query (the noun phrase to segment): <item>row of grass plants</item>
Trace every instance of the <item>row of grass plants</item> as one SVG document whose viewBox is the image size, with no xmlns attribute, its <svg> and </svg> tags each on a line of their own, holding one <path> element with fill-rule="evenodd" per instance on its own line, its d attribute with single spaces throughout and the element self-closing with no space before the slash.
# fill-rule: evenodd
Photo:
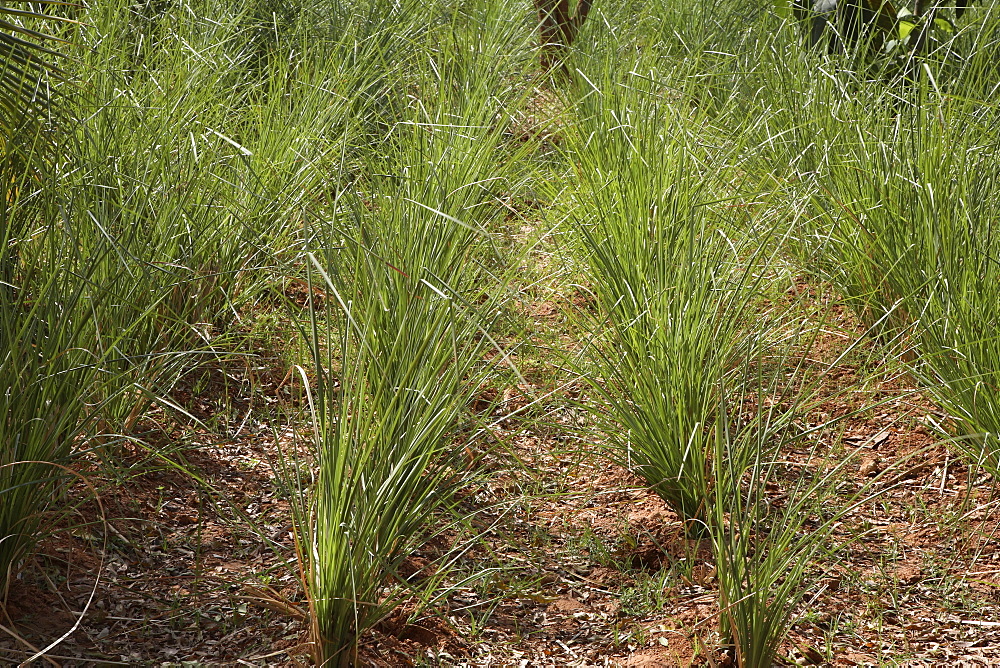
<svg viewBox="0 0 1000 668">
<path fill-rule="evenodd" d="M 284 562 L 304 592 L 311 660 L 317 665 L 362 666 L 366 635 L 403 604 L 433 606 L 450 584 L 448 546 L 437 564 L 412 571 L 406 560 L 434 537 L 477 511 L 463 500 L 479 481 L 481 458 L 518 465 L 488 438 L 493 424 L 472 408 L 483 395 L 494 418 L 522 378 L 517 359 L 532 337 L 511 324 L 534 237 L 563 250 L 551 280 L 574 283 L 593 300 L 567 316 L 580 340 L 551 357 L 584 388 L 586 456 L 623 466 L 664 501 L 687 540 L 709 546 L 718 584 L 714 630 L 701 640 L 742 667 L 767 667 L 780 659 L 790 626 L 819 595 L 815 580 L 852 539 L 840 531 L 852 512 L 893 488 L 883 475 L 857 483 L 850 478 L 856 459 L 839 426 L 855 414 L 815 415 L 836 392 L 824 375 L 860 347 L 873 347 L 922 387 L 945 415 L 935 424 L 941 439 L 976 468 L 1000 477 L 1000 187 L 996 98 L 1000 11 L 989 1 L 944 24 L 921 47 L 810 49 L 794 17 L 752 0 L 603 2 L 558 3 L 559 13 L 529 1 L 377 0 L 140 2 L 115 0 L 14 16 L 28 36 L 41 29 L 67 42 L 58 72 L 28 67 L 53 112 L 44 119 L 2 121 L 0 217 L 0 594 L 30 566 L 36 545 L 82 501 L 76 471 L 116 471 L 137 447 L 184 473 L 186 464 L 145 437 L 165 415 L 198 422 L 173 396 L 179 383 L 202 366 L 249 365 L 247 333 L 263 309 L 277 310 L 301 344 L 272 430 L 279 445 L 270 470 L 291 510 L 295 557 Z M 831 315 L 786 288 L 803 280 L 825 283 L 838 293 L 864 331 L 835 361 L 817 365 L 815 347 Z M 291 280 L 307 286 L 306 309 L 283 296 Z M 565 14 L 573 35 L 552 23 Z"/>
</svg>

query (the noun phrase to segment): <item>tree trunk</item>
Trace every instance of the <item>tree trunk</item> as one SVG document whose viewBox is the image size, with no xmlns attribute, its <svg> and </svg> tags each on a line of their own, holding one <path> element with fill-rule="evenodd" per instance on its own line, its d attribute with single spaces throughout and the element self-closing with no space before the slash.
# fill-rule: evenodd
<svg viewBox="0 0 1000 668">
<path fill-rule="evenodd" d="M 572 45 L 592 6 L 592 0 L 578 0 L 576 11 L 571 14 L 569 0 L 535 0 L 535 5 L 538 13 L 541 42 L 541 61 L 543 67 L 550 68 L 563 62 L 567 50 Z"/>
</svg>

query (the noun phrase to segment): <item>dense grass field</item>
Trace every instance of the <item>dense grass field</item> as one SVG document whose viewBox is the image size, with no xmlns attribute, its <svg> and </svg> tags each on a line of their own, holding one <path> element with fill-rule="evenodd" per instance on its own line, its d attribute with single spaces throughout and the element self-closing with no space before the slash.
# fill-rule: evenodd
<svg viewBox="0 0 1000 668">
<path fill-rule="evenodd" d="M 10 19 L 57 36 L 58 69 L 27 108 L 4 109 L 0 263 L 0 662 L 75 665 L 585 666 L 998 665 L 1000 657 L 1000 163 L 1000 8 L 985 0 L 961 15 L 942 5 L 933 34 L 917 48 L 905 17 L 896 41 L 846 50 L 806 47 L 804 27 L 765 0 L 595 2 L 571 49 L 540 49 L 537 7 L 526 0 L 189 0 L 111 0 Z"/>
</svg>

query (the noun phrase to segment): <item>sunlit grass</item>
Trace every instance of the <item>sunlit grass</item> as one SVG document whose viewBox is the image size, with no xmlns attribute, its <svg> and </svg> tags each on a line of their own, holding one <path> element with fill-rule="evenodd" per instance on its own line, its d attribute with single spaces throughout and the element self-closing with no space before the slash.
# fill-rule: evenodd
<svg viewBox="0 0 1000 668">
<path fill-rule="evenodd" d="M 539 69 L 531 3 L 356 0 L 313 4 L 197 1 L 180 5 L 121 1 L 60 9 L 82 20 L 64 29 L 78 49 L 66 66 L 76 94 L 62 96 L 69 121 L 53 131 L 63 152 L 46 171 L 21 163 L 8 177 L 0 252 L 0 411 L 0 576 L 7 577 L 28 556 L 63 475 L 56 465 L 109 440 L 89 436 L 134 431 L 156 402 L 172 412 L 171 390 L 202 360 L 244 355 L 258 300 L 271 299 L 289 277 L 307 281 L 325 297 L 301 332 L 308 358 L 294 376 L 305 403 L 285 415 L 299 439 L 276 468 L 296 503 L 299 561 L 309 599 L 315 660 L 344 665 L 357 661 L 358 640 L 416 587 L 397 567 L 429 535 L 470 464 L 468 404 L 495 363 L 511 361 L 493 338 L 511 277 L 524 261 L 515 241 L 522 194 L 559 250 L 595 308 L 545 340 L 554 347 L 575 336 L 573 352 L 531 351 L 532 379 L 544 386 L 551 354 L 585 380 L 594 423 L 579 428 L 583 442 L 608 442 L 603 452 L 642 477 L 696 534 L 713 544 L 720 589 L 720 636 L 741 665 L 769 665 L 809 589 L 808 574 L 826 558 L 831 526 L 852 505 L 821 509 L 844 464 L 815 473 L 784 458 L 805 445 L 796 417 L 821 398 L 802 367 L 817 327 L 783 291 L 801 275 L 833 284 L 876 341 L 893 341 L 906 350 L 904 363 L 950 417 L 939 425 L 955 448 L 996 476 L 1000 471 L 1000 329 L 996 105 L 997 22 L 992 4 L 972 16 L 951 42 L 929 53 L 919 75 L 802 49 L 801 37 L 763 5 L 745 2 L 597 4 L 557 74 Z M 780 510 L 768 505 L 779 481 L 788 499 Z"/>
</svg>

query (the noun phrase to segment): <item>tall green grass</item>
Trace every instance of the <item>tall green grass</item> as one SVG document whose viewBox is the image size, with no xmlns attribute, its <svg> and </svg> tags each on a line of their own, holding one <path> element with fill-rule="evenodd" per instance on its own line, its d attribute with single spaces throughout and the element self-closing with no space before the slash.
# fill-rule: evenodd
<svg viewBox="0 0 1000 668">
<path fill-rule="evenodd" d="M 715 427 L 723 414 L 725 377 L 745 359 L 754 356 L 770 343 L 760 289 L 764 274 L 755 268 L 767 246 L 722 213 L 731 197 L 726 161 L 738 151 L 706 151 L 692 130 L 709 120 L 709 114 L 690 108 L 671 91 L 673 73 L 635 67 L 623 76 L 616 61 L 605 70 L 586 71 L 578 94 L 580 119 L 570 157 L 581 187 L 574 196 L 582 203 L 569 211 L 590 287 L 594 291 L 605 327 L 593 343 L 591 384 L 606 403 L 608 419 L 624 429 L 610 428 L 614 451 L 684 519 L 704 524 Z"/>
<path fill-rule="evenodd" d="M 791 241 L 801 235 L 775 193 L 783 175 L 764 171 L 761 156 L 788 149 L 781 121 L 798 111 L 768 114 L 780 104 L 763 85 L 782 74 L 763 71 L 752 44 L 775 58 L 788 46 L 783 37 L 750 32 L 742 37 L 713 40 L 696 31 L 691 44 L 665 36 L 663 15 L 653 21 L 640 12 L 632 25 L 647 20 L 658 32 L 642 33 L 651 50 L 631 60 L 604 44 L 579 59 L 578 79 L 571 98 L 578 120 L 566 155 L 572 167 L 564 214 L 569 220 L 567 232 L 597 303 L 597 317 L 583 326 L 596 331 L 581 368 L 599 402 L 592 407 L 602 426 L 611 456 L 637 474 L 668 503 L 692 533 L 710 539 L 720 588 L 719 638 L 740 666 L 770 666 L 811 585 L 810 576 L 836 543 L 830 538 L 837 521 L 861 495 L 834 509 L 823 507 L 844 474 L 845 461 L 827 462 L 825 451 L 808 445 L 798 421 L 821 399 L 818 390 L 822 371 L 805 363 L 821 323 L 811 322 L 781 292 L 796 270 Z M 774 19 L 760 14 L 758 30 Z M 774 499 L 777 489 L 786 495 L 782 503 Z"/>
<path fill-rule="evenodd" d="M 443 19 L 423 45 L 418 68 L 412 63 L 395 74 L 399 86 L 406 86 L 405 114 L 370 153 L 344 158 L 343 167 L 356 169 L 353 182 L 331 195 L 327 217 L 311 220 L 307 227 L 311 281 L 327 294 L 327 311 L 313 310 L 311 324 L 303 329 L 313 363 L 303 379 L 312 427 L 308 457 L 287 456 L 278 472 L 301 501 L 296 510 L 299 553 L 310 603 L 314 657 L 318 664 L 351 665 L 357 662 L 358 639 L 405 598 L 413 585 L 398 572 L 401 562 L 428 538 L 434 517 L 452 507 L 451 493 L 467 476 L 468 405 L 491 366 L 483 360 L 505 291 L 507 261 L 493 240 L 504 211 L 497 199 L 519 188 L 520 158 L 528 149 L 508 143 L 509 106 L 523 100 L 524 86 L 510 74 L 518 59 L 530 57 L 515 21 L 510 31 L 495 30 L 496 21 L 518 15 L 513 5 L 499 4 L 467 14 L 437 5 Z"/>
<path fill-rule="evenodd" d="M 92 264 L 77 256 L 71 236 L 53 224 L 59 210 L 34 181 L 33 172 L 20 181 L 19 195 L 10 194 L 0 202 L 0 227 L 4 232 L 0 249 L 0 265 L 5 269 L 0 291 L 0 591 L 6 591 L 9 578 L 18 574 L 38 540 L 64 508 L 70 505 L 64 483 L 73 457 L 87 448 L 104 405 L 93 402 L 94 387 L 108 382 L 105 367 L 113 361 L 94 341 L 88 310 L 100 300 L 88 290 Z M 111 348 L 119 332 L 102 340 Z M 16 237 L 10 231 L 29 230 Z"/>
<path fill-rule="evenodd" d="M 154 401 L 163 400 L 181 376 L 208 355 L 239 353 L 239 330 L 251 306 L 301 266 L 305 224 L 352 175 L 332 172 L 346 151 L 359 152 L 388 125 L 371 121 L 391 94 L 378 62 L 388 62 L 387 44 L 406 47 L 406 39 L 386 39 L 402 21 L 418 22 L 400 6 L 355 3 L 369 17 L 348 33 L 316 32 L 317 24 L 290 3 L 281 18 L 259 2 L 113 3 L 66 9 L 82 22 L 65 34 L 77 50 L 68 64 L 56 134 L 59 151 L 45 172 L 11 156 L 31 153 L 30 136 L 16 147 L 8 140 L 0 254 L 3 338 L 0 342 L 4 414 L 0 454 L 3 523 L 0 529 L 4 579 L 29 552 L 63 475 L 57 465 L 100 442 L 86 437 L 132 430 Z M 104 460 L 114 466 L 114 452 Z"/>
<path fill-rule="evenodd" d="M 472 190 L 476 181 L 456 181 L 448 163 L 415 162 L 395 187 L 369 192 L 378 197 L 371 213 L 366 200 L 340 201 L 352 213 L 322 236 L 330 250 L 313 254 L 318 285 L 335 305 L 324 321 L 315 319 L 308 334 L 313 360 L 310 408 L 315 430 L 312 444 L 318 468 L 312 505 L 299 511 L 300 551 L 305 561 L 317 662 L 349 663 L 358 637 L 401 600 L 387 587 L 400 562 L 419 545 L 436 510 L 449 505 L 450 489 L 462 479 L 464 413 L 486 369 L 481 361 L 488 339 L 496 280 L 477 267 L 475 242 L 484 242 L 485 231 L 473 232 L 468 225 L 478 217 L 464 206 L 465 222 L 437 208 L 463 213 L 442 197 L 454 191 L 440 188 L 441 180 Z M 430 140 L 433 145 L 448 144 L 448 128 L 416 128 L 416 134 L 447 134 Z M 426 159 L 426 148 L 418 143 L 407 155 Z M 465 155 L 481 162 L 490 151 Z"/>
<path fill-rule="evenodd" d="M 458 472 L 464 449 L 460 432 L 462 412 L 476 387 L 475 366 L 483 344 L 475 338 L 479 325 L 452 286 L 428 268 L 411 268 L 407 262 L 399 269 L 353 238 L 334 263 L 318 261 L 323 288 L 335 296 L 342 313 L 323 328 L 317 323 L 309 334 L 315 363 L 310 407 L 314 423 L 314 449 L 318 470 L 311 505 L 299 514 L 300 548 L 305 563 L 317 663 L 343 665 L 354 662 L 357 638 L 399 603 L 400 592 L 392 589 L 390 580 L 404 558 L 419 545 L 433 513 L 449 502 L 449 489 L 461 478 Z M 409 221 L 433 220 L 435 214 L 425 213 Z M 357 261 L 345 267 L 347 257 Z"/>
<path fill-rule="evenodd" d="M 888 87 L 877 81 L 850 88 L 827 87 L 824 96 L 816 98 L 807 86 L 790 96 L 792 100 L 823 100 L 805 113 L 805 122 L 827 145 L 814 173 L 802 179 L 809 187 L 799 190 L 805 243 L 815 255 L 814 269 L 837 286 L 860 318 L 868 324 L 880 323 L 880 337 L 902 341 L 910 348 L 905 357 L 910 369 L 951 417 L 952 444 L 992 472 L 1000 472 L 996 436 L 998 399 L 995 360 L 1000 333 L 994 325 L 998 248 L 996 230 L 997 188 L 994 165 L 998 143 L 993 106 L 974 95 L 987 94 L 997 84 L 991 55 L 996 51 L 996 18 L 986 11 L 923 62 L 920 83 L 896 81 Z M 801 139 L 785 144 L 802 152 Z M 847 124 L 835 120 L 845 115 L 852 120 Z"/>
<path fill-rule="evenodd" d="M 907 341 L 910 367 L 949 414 L 953 444 L 994 474 L 1000 473 L 1000 403 L 996 151 L 997 21 L 992 6 L 975 14 L 952 41 L 924 54 L 920 79 L 801 49 L 801 38 L 760 3 L 739 1 L 597 5 L 567 60 L 568 77 L 542 82 L 534 76 L 535 15 L 528 3 L 360 0 L 140 3 L 118 1 L 67 9 L 84 23 L 64 30 L 80 48 L 67 68 L 76 80 L 65 97 L 64 152 L 44 175 L 29 163 L 7 161 L 0 261 L 0 583 L 25 560 L 65 477 L 58 466 L 89 447 L 96 432 L 130 431 L 203 356 L 241 354 L 240 329 L 286 275 L 304 276 L 327 297 L 301 328 L 311 361 L 300 373 L 304 405 L 293 426 L 300 438 L 277 469 L 295 502 L 298 545 L 317 663 L 356 664 L 359 638 L 417 586 L 398 567 L 425 540 L 466 475 L 467 405 L 490 370 L 485 360 L 513 261 L 496 241 L 505 224 L 501 202 L 525 188 L 525 176 L 554 180 L 532 188 L 560 192 L 561 229 L 597 300 L 597 318 L 582 325 L 594 333 L 581 363 L 612 457 L 644 478 L 695 532 L 712 542 L 721 592 L 719 630 L 741 666 L 767 666 L 809 590 L 809 572 L 825 557 L 834 522 L 852 507 L 820 509 L 843 469 L 804 445 L 796 420 L 817 398 L 802 366 L 816 323 L 805 324 L 780 290 L 800 270 L 832 283 L 877 335 Z M 567 174 L 539 174 L 516 123 L 534 86 L 558 86 L 571 122 L 552 131 Z M 783 507 L 772 504 L 775 485 L 787 494 Z"/>
<path fill-rule="evenodd" d="M 63 309 L 69 352 L 55 357 L 69 367 L 38 367 L 44 392 L 67 391 L 65 418 L 45 437 L 56 442 L 46 460 L 68 457 L 79 430 L 128 431 L 205 355 L 239 354 L 239 330 L 252 305 L 288 275 L 311 275 L 330 296 L 335 311 L 306 329 L 314 365 L 310 420 L 315 423 L 316 487 L 305 486 L 299 525 L 319 659 L 351 662 L 357 638 L 398 599 L 384 596 L 397 566 L 458 478 L 452 465 L 466 404 L 483 371 L 482 359 L 507 266 L 491 243 L 502 209 L 496 202 L 515 189 L 525 148 L 512 139 L 507 102 L 520 100 L 528 89 L 516 72 L 531 59 L 529 10 L 510 3 L 470 6 L 368 0 L 275 6 L 252 1 L 232 3 L 140 4 L 119 2 L 80 9 L 78 94 L 69 100 L 74 144 L 49 192 L 61 217 L 33 220 L 11 239 L 11 249 L 34 234 L 32 249 L 59 237 L 69 259 L 30 257 L 38 275 L 69 291 L 70 299 L 41 281 L 37 301 L 18 285 L 8 296 L 22 305 L 10 318 L 8 373 L 13 374 L 44 308 Z M 15 559 L 26 552 L 31 531 L 17 525 L 4 542 Z M 11 525 L 32 521 L 38 503 L 8 504 Z M 8 418 L 30 424 L 42 404 L 27 402 Z M 42 499 L 48 488 L 41 479 L 12 487 Z M 21 249 L 16 263 L 4 261 L 4 268 L 30 266 Z M 21 449 L 4 458 L 24 460 Z M 78 355 L 93 364 L 70 363 Z"/>
<path fill-rule="evenodd" d="M 956 421 L 955 426 L 963 437 L 954 443 L 993 472 L 1000 472 L 995 433 L 999 425 L 994 418 L 997 404 L 995 360 L 1000 333 L 994 325 L 998 247 L 996 230 L 997 184 L 992 165 L 996 159 L 998 137 L 928 99 L 913 113 L 903 139 L 870 137 L 849 154 L 856 163 L 832 166 L 827 211 L 834 212 L 829 249 L 840 262 L 836 274 L 839 284 L 850 290 L 861 316 L 888 316 L 894 330 L 907 336 L 912 346 L 911 367 Z"/>
<path fill-rule="evenodd" d="M 253 3 L 220 6 L 196 3 L 186 9 L 172 5 L 151 17 L 129 2 L 88 7 L 86 72 L 75 111 L 85 121 L 78 131 L 77 152 L 59 186 L 66 199 L 66 213 L 83 253 L 102 258 L 93 279 L 101 288 L 116 293 L 93 314 L 95 327 L 118 332 L 128 323 L 138 323 L 116 346 L 119 370 L 127 371 L 132 389 L 107 408 L 104 416 L 108 429 L 130 429 L 152 400 L 167 393 L 181 374 L 198 362 L 190 353 L 225 350 L 216 339 L 241 320 L 241 308 L 267 290 L 293 258 L 306 197 L 319 189 L 323 175 L 311 165 L 323 154 L 322 130 L 337 120 L 307 55 L 293 53 L 293 44 L 261 44 Z M 294 97 L 284 94 L 289 85 L 296 89 Z M 119 35 L 128 35 L 125 49 Z"/>
</svg>

